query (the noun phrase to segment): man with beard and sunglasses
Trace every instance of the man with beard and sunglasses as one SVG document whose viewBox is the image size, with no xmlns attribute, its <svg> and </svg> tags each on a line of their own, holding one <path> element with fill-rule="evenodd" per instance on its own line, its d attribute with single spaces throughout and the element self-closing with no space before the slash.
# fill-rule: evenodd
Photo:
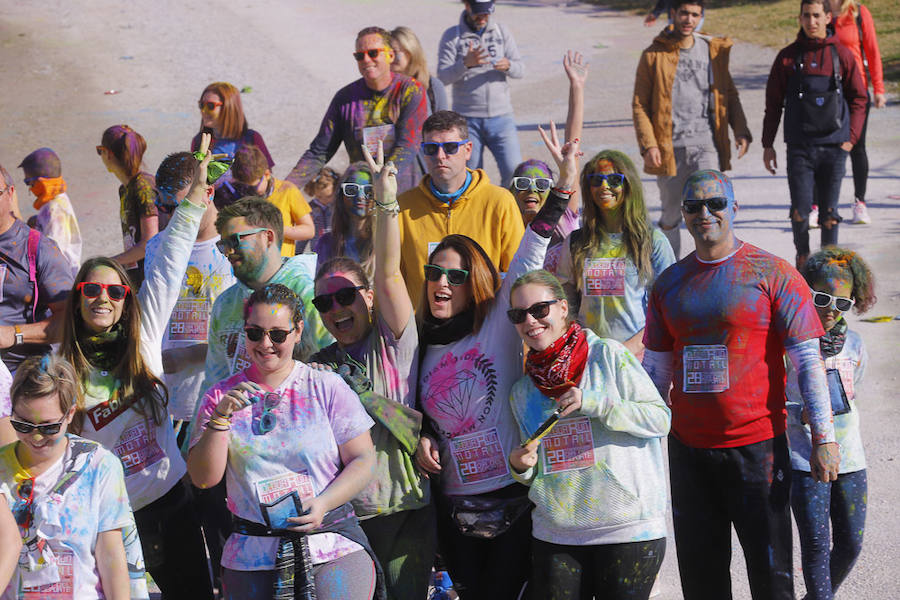
<svg viewBox="0 0 900 600">
<path fill-rule="evenodd" d="M 364 143 L 374 156 L 378 141 L 382 141 L 386 159 L 394 162 L 398 170 L 398 184 L 401 192 L 415 186 L 418 175 L 416 156 L 421 126 L 427 115 L 426 93 L 424 87 L 413 78 L 391 71 L 391 64 L 395 59 L 390 32 L 378 27 L 367 27 L 358 32 L 353 53 L 361 78 L 340 89 L 333 98 L 325 114 L 318 133 L 286 179 L 301 189 L 315 177 L 343 144 L 351 163 L 363 160 L 362 147 Z"/>
<path fill-rule="evenodd" d="M 683 192 L 682 213 L 697 250 L 660 274 L 653 287 L 647 311 L 644 367 L 673 411 L 668 447 L 676 545 L 684 598 L 731 598 L 731 525 L 735 528 L 743 549 L 753 598 L 794 599 L 789 496 L 791 465 L 786 436 L 785 395 L 785 352 L 798 374 L 799 386 L 812 433 L 811 472 L 816 481 L 829 482 L 837 478 L 839 460 L 825 371 L 819 351 L 819 338 L 824 333 L 811 298 L 809 286 L 789 263 L 738 239 L 733 229 L 737 206 L 730 180 L 722 172 L 707 170 L 690 174 Z"/>
<path fill-rule="evenodd" d="M 431 252 L 444 237 L 451 234 L 463 234 L 473 239 L 482 247 L 499 272 L 506 272 L 524 233 L 524 223 L 517 204 L 509 190 L 493 185 L 483 169 L 471 170 L 466 167 L 472 149 L 466 117 L 452 111 L 439 111 L 428 117 L 423 126 L 422 152 L 428 172 L 417 187 L 399 195 L 401 242 L 401 268 L 413 306 L 418 307 L 424 283 L 424 267 Z"/>
<path fill-rule="evenodd" d="M 300 190 L 292 182 L 275 179 L 269 168 L 264 154 L 255 146 L 249 145 L 236 150 L 231 172 L 233 181 L 232 185 L 240 197 L 255 196 L 263 198 L 278 208 L 283 218 L 283 240 L 280 254 L 285 257 L 295 256 L 295 242 L 304 242 L 314 237 L 315 229 L 310 207 Z"/>
</svg>

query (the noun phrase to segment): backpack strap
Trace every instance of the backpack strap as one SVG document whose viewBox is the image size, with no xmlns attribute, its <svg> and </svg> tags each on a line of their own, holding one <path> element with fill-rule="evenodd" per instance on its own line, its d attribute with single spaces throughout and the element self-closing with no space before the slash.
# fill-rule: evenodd
<svg viewBox="0 0 900 600">
<path fill-rule="evenodd" d="M 833 69 L 833 79 L 836 91 L 840 94 L 842 93 L 842 75 L 839 61 L 837 47 L 833 44 L 828 44 L 827 49 L 831 53 Z"/>
<path fill-rule="evenodd" d="M 40 232 L 35 229 L 29 229 L 27 245 L 27 256 L 29 271 L 29 280 L 33 285 L 32 322 L 37 322 L 37 311 L 39 295 L 37 276 L 37 260 L 39 243 L 41 236 Z"/>
</svg>

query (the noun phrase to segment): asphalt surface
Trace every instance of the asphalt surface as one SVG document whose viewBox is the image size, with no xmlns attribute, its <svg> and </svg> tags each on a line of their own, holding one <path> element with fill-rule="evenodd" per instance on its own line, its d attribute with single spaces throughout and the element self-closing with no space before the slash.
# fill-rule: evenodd
<svg viewBox="0 0 900 600">
<path fill-rule="evenodd" d="M 85 257 L 121 251 L 116 180 L 103 167 L 94 150 L 105 127 L 126 122 L 147 138 L 146 166 L 152 173 L 166 153 L 186 149 L 200 125 L 196 102 L 206 84 L 220 79 L 253 89 L 242 98 L 250 126 L 262 133 L 276 163 L 275 176 L 284 177 L 311 141 L 334 91 L 359 76 L 351 54 L 356 31 L 368 25 L 413 27 L 421 39 L 433 70 L 441 32 L 456 23 L 462 4 L 451 0 L 361 0 L 240 2 L 203 5 L 166 0 L 132 3 L 111 0 L 23 2 L 0 1 L 0 161 L 19 182 L 19 201 L 25 216 L 34 213 L 17 165 L 29 151 L 48 145 L 58 152 L 85 240 Z M 560 60 L 567 48 L 579 50 L 590 59 L 591 71 L 587 87 L 584 146 L 587 155 L 606 147 L 619 148 L 639 161 L 630 112 L 635 65 L 641 52 L 661 27 L 645 28 L 640 19 L 585 4 L 534 0 L 501 1 L 495 16 L 511 27 L 527 66 L 526 78 L 513 81 L 512 90 L 523 155 L 550 160 L 534 128 L 540 123 L 565 121 L 567 84 Z M 893 567 L 900 558 L 895 508 L 900 502 L 896 432 L 900 423 L 897 392 L 899 322 L 863 323 L 853 314 L 848 321 L 865 339 L 872 360 L 858 398 L 868 461 L 869 508 L 863 554 L 838 597 L 864 599 L 898 598 Z M 782 142 L 775 144 L 782 162 L 775 177 L 764 171 L 760 144 L 765 82 L 776 51 L 739 41 L 732 51 L 731 67 L 755 140 L 747 156 L 734 164 L 732 175 L 740 208 L 736 226 L 740 238 L 793 261 Z M 871 226 L 841 225 L 840 243 L 862 253 L 877 275 L 879 302 L 869 315 L 900 315 L 900 242 L 900 107 L 893 97 L 885 110 L 872 110 L 867 142 L 871 166 L 868 196 Z M 681 599 L 672 537 L 661 575 L 662 598 Z M 750 598 L 739 546 L 735 541 L 732 570 L 735 599 Z M 852 189 L 849 166 L 841 197 L 841 212 L 849 221 Z M 658 216 L 658 194 L 653 177 L 644 180 L 651 213 Z M 803 592 L 798 545 L 795 540 L 794 583 L 800 597 Z M 331 162 L 338 170 L 347 164 L 343 151 Z M 683 247 L 690 251 L 692 242 L 683 230 Z M 738 37 L 743 32 L 711 32 Z M 492 178 L 498 174 L 494 164 L 488 165 Z"/>
</svg>

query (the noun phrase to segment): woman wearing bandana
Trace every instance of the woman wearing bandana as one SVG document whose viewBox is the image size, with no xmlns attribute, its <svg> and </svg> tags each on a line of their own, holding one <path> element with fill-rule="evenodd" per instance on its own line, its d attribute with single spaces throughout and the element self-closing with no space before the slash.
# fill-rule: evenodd
<svg viewBox="0 0 900 600">
<path fill-rule="evenodd" d="M 850 330 L 843 314 L 852 308 L 859 314 L 866 312 L 876 301 L 873 275 L 864 261 L 855 252 L 832 246 L 816 252 L 800 269 L 811 289 L 815 306 L 826 334 L 820 338 L 820 351 L 825 363 L 834 417 L 835 436 L 840 448 L 840 470 L 836 481 L 825 483 L 815 481 L 810 474 L 811 431 L 803 410 L 797 373 L 791 362 L 787 360 L 786 399 L 788 431 L 793 472 L 791 476 L 791 504 L 800 537 L 802 569 L 809 600 L 830 600 L 853 566 L 861 550 L 867 506 L 867 483 L 865 455 L 860 430 L 855 390 L 860 383 L 868 361 L 868 356 L 860 334 Z"/>
<path fill-rule="evenodd" d="M 534 502 L 532 552 L 533 567 L 530 589 L 533 598 L 570 598 L 647 599 L 665 554 L 666 479 L 660 440 L 669 432 L 671 414 L 654 385 L 632 353 L 616 341 L 598 338 L 594 333 L 569 320 L 567 299 L 557 279 L 547 271 L 534 271 L 519 277 L 511 287 L 508 317 L 527 346 L 526 375 L 513 385 L 510 401 L 524 444 L 510 452 L 509 462 L 514 479 L 530 486 L 529 498 Z"/>
</svg>

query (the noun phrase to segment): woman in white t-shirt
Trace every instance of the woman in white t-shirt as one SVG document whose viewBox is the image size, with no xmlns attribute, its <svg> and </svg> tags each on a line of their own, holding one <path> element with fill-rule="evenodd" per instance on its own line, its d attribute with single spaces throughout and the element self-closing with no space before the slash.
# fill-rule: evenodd
<svg viewBox="0 0 900 600">
<path fill-rule="evenodd" d="M 368 543 L 348 502 L 366 486 L 374 470 L 375 456 L 369 430 L 373 423 L 356 395 L 338 375 L 313 369 L 291 357 L 294 346 L 299 342 L 303 327 L 301 300 L 287 287 L 272 283 L 252 293 L 245 309 L 246 350 L 252 366 L 212 386 L 201 402 L 188 459 L 188 470 L 195 485 L 202 488 L 215 486 L 225 475 L 229 508 L 235 517 L 235 530 L 226 543 L 222 556 L 224 598 L 239 600 L 271 599 L 276 589 L 284 592 L 293 588 L 293 597 L 301 597 L 301 591 L 313 585 L 318 599 L 368 600 L 376 589 L 383 595 L 383 582 Z"/>
<path fill-rule="evenodd" d="M 76 400 L 79 385 L 73 367 L 59 357 L 47 355 L 27 358 L 19 367 L 11 389 L 12 407 L 11 423 L 19 440 L 0 449 L 0 492 L 11 507 L 23 542 L 14 576 L 2 596 L 3 600 L 22 598 L 53 598 L 125 600 L 130 597 L 129 573 L 123 541 L 123 530 L 133 530 L 134 523 L 119 459 L 98 444 L 66 433 L 76 411 Z"/>
</svg>

